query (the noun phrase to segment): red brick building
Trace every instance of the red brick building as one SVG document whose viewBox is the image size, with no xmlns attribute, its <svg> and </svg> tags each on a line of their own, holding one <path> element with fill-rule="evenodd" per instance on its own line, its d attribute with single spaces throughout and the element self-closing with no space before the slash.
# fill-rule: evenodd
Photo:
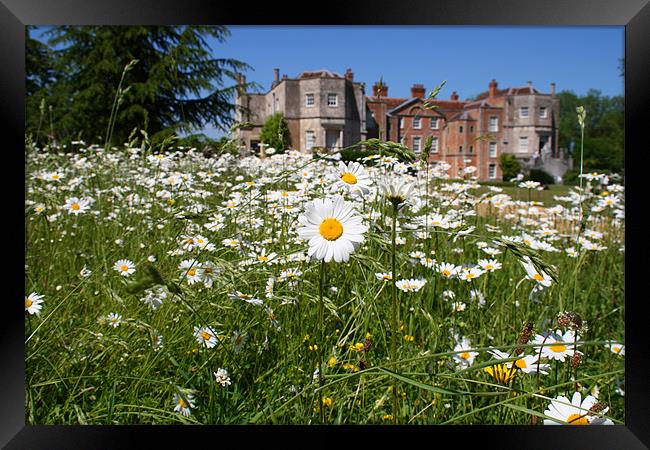
<svg viewBox="0 0 650 450">
<path fill-rule="evenodd" d="M 555 84 L 551 84 L 550 94 L 541 93 L 528 82 L 527 86 L 499 89 L 496 80 L 489 82 L 487 91 L 470 100 L 461 101 L 455 91 L 446 99 L 439 98 L 428 100 L 425 85 L 413 84 L 409 98 L 389 97 L 387 84 L 374 83 L 371 97 L 365 94 L 365 84 L 354 80 L 351 68 L 342 75 L 325 69 L 300 73 L 296 78 L 279 77 L 279 69 L 275 69 L 270 89 L 265 93 L 249 93 L 238 91 L 237 104 L 248 109 L 246 115 L 239 113 L 236 120 L 252 123 L 248 127 L 237 131 L 243 154 L 254 151 L 259 142 L 260 131 L 266 119 L 276 112 L 282 112 L 289 127 L 289 147 L 307 152 L 318 146 L 333 151 L 346 147 L 368 138 L 380 138 L 402 143 L 417 153 L 422 151 L 429 136 L 433 138 L 429 161 L 444 161 L 451 165 L 448 175 L 455 178 L 468 166 L 476 166 L 478 180 L 500 180 L 502 176 L 499 166 L 500 155 L 505 152 L 516 156 L 524 168 L 538 167 L 540 162 L 558 157 L 559 100 L 555 95 Z"/>
<path fill-rule="evenodd" d="M 428 100 L 424 85 L 413 84 L 410 98 L 393 98 L 388 96 L 388 86 L 375 84 L 372 96 L 365 99 L 369 112 L 367 116 L 367 134 L 369 138 L 386 136 L 388 140 L 402 143 L 418 153 L 422 150 L 428 137 L 433 136 L 430 161 L 444 161 L 451 165 L 450 176 L 455 177 L 467 166 L 475 166 L 477 170 L 476 176 L 481 180 L 500 180 L 502 176 L 499 166 L 499 159 L 502 152 L 515 154 L 524 164 L 541 156 L 543 152 L 554 154 L 557 150 L 559 115 L 559 100 L 555 98 L 554 85 L 551 85 L 551 94 L 542 94 L 529 83 L 526 87 L 499 90 L 496 80 L 491 80 L 487 92 L 479 95 L 473 100 L 460 101 L 458 95 L 454 90 L 448 100 L 438 99 Z"/>
</svg>

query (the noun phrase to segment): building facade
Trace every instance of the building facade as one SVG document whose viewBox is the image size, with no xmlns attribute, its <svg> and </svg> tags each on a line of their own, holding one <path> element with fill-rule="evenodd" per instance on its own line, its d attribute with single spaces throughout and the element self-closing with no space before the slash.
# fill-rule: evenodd
<svg viewBox="0 0 650 450">
<path fill-rule="evenodd" d="M 501 180 L 499 158 L 502 153 L 508 153 L 516 156 L 524 168 L 538 167 L 541 161 L 558 157 L 559 100 L 555 95 L 555 84 L 551 83 L 550 94 L 542 93 L 528 82 L 527 86 L 499 89 L 496 80 L 490 81 L 487 91 L 470 100 L 461 101 L 455 90 L 448 99 L 427 99 L 425 85 L 413 84 L 409 98 L 388 97 L 388 86 L 384 83 L 374 83 L 371 96 L 366 96 L 364 83 L 354 82 L 352 72 L 349 68 L 344 76 L 325 70 L 301 73 L 296 79 L 280 78 L 278 68 L 271 89 L 265 94 L 239 93 L 236 103 L 248 109 L 248 114 L 238 114 L 237 120 L 252 122 L 251 126 L 238 132 L 243 152 L 255 151 L 259 143 L 259 134 L 265 120 L 275 112 L 282 112 L 288 124 L 291 148 L 307 151 L 322 147 L 332 150 L 346 147 L 368 138 L 380 138 L 402 143 L 418 154 L 422 151 L 428 138 L 433 138 L 429 161 L 443 161 L 451 165 L 449 173 L 454 178 L 467 166 L 476 166 L 479 180 Z"/>
<path fill-rule="evenodd" d="M 363 83 L 354 82 L 352 71 L 348 69 L 344 76 L 327 70 L 304 72 L 294 79 L 288 78 L 285 74 L 280 80 L 279 70 L 275 69 L 274 80 L 269 91 L 265 94 L 239 93 L 235 104 L 248 110 L 237 112 L 236 122 L 251 122 L 251 126 L 240 129 L 237 136 L 245 152 L 256 151 L 260 143 L 259 136 L 264 122 L 272 115 L 279 112 L 283 114 L 289 130 L 289 148 L 311 151 L 316 147 L 334 150 L 349 146 L 366 138 L 366 122 L 365 87 Z M 240 84 L 245 83 L 245 79 L 241 78 Z"/>
</svg>

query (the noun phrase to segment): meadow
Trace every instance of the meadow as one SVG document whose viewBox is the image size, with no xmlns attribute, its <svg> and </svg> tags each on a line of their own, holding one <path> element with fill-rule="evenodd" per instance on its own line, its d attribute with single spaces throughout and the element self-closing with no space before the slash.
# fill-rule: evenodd
<svg viewBox="0 0 650 450">
<path fill-rule="evenodd" d="M 453 175 L 445 165 L 401 160 L 395 155 L 378 155 L 345 165 L 333 155 L 311 155 L 295 151 L 239 158 L 227 154 L 208 158 L 195 149 L 175 148 L 155 152 L 144 142 L 136 141 L 112 149 L 77 143 L 74 149 L 26 147 L 26 260 L 25 275 L 26 423 L 33 424 L 564 424 L 587 425 L 624 423 L 624 201 L 622 180 L 601 174 L 583 174 L 584 187 L 563 187 L 544 192 L 532 181 L 510 188 L 479 185 L 472 167 Z"/>
</svg>

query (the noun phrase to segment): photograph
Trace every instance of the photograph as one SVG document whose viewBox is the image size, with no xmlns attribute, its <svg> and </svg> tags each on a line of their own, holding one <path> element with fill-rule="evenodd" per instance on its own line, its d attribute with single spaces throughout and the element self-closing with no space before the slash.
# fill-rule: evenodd
<svg viewBox="0 0 650 450">
<path fill-rule="evenodd" d="M 25 320 L 28 424 L 467 424 L 610 425 L 624 423 L 625 369 L 624 310 L 625 199 L 624 130 L 624 31 L 622 27 L 456 27 L 55 26 L 26 28 L 26 209 Z M 432 55 L 424 56 L 418 42 L 439 43 Z M 360 43 L 388 41 L 360 55 Z"/>
<path fill-rule="evenodd" d="M 458 5 L 434 20 L 427 5 L 415 2 L 410 12 L 392 17 L 395 6 L 374 15 L 354 8 L 337 18 L 326 12 L 321 21 L 260 18 L 261 8 L 243 20 L 240 13 L 188 10 L 129 6 L 114 16 L 98 17 L 111 6 L 52 9 L 5 3 L 1 38 L 7 68 L 0 86 L 7 105 L 3 112 L 24 148 L 14 169 L 24 184 L 23 210 L 24 308 L 22 323 L 5 333 L 6 381 L 3 392 L 12 399 L 0 445 L 14 448 L 128 448 L 140 442 L 190 428 L 206 438 L 220 432 L 335 432 L 415 432 L 431 440 L 438 431 L 453 439 L 500 439 L 503 448 L 567 446 L 574 448 L 647 448 L 647 352 L 638 298 L 644 292 L 640 207 L 627 209 L 626 202 L 643 203 L 643 155 L 630 151 L 641 144 L 648 64 L 644 62 L 650 6 L 630 0 L 622 10 L 560 7 L 553 13 L 501 5 L 464 16 Z"/>
</svg>

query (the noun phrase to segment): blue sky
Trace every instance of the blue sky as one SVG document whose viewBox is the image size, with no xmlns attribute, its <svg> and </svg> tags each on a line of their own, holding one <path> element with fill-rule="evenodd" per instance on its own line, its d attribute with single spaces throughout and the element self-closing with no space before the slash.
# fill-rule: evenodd
<svg viewBox="0 0 650 450">
<path fill-rule="evenodd" d="M 487 90 L 489 81 L 496 78 L 500 88 L 525 85 L 529 81 L 543 92 L 549 92 L 550 82 L 555 82 L 557 91 L 570 90 L 581 96 L 591 89 L 598 89 L 606 96 L 623 95 L 623 79 L 619 75 L 619 60 L 624 54 L 624 26 L 585 27 L 401 26 L 229 26 L 231 34 L 224 43 L 210 41 L 215 57 L 235 58 L 251 65 L 254 70 L 246 73 L 247 80 L 259 83 L 264 91 L 268 90 L 276 67 L 291 78 L 306 70 L 328 69 L 343 74 L 347 68 L 353 69 L 355 80 L 366 82 L 366 93 L 370 95 L 373 83 L 381 77 L 388 86 L 390 97 L 409 97 L 411 84 L 422 83 L 428 91 L 443 81 L 448 81 L 438 98 L 448 98 L 454 89 L 462 99 Z M 219 132 L 206 128 L 208 136 L 220 136 Z"/>
<path fill-rule="evenodd" d="M 624 54 L 624 27 L 514 27 L 457 26 L 231 26 L 231 36 L 223 43 L 211 43 L 216 56 L 240 59 L 255 68 L 246 74 L 248 81 L 257 81 L 265 91 L 269 89 L 275 66 L 290 77 L 296 77 L 301 71 L 325 68 L 343 74 L 347 68 L 353 69 L 355 80 L 366 82 L 366 93 L 371 94 L 372 84 L 382 76 L 389 89 L 389 96 L 409 97 L 411 84 L 422 83 L 428 91 L 443 81 L 448 81 L 438 98 L 448 98 L 454 89 L 462 99 L 487 90 L 489 81 L 495 78 L 501 87 L 521 86 L 530 81 L 543 92 L 549 92 L 551 82 L 555 82 L 557 91 L 570 90 L 581 96 L 593 87 L 608 96 L 623 95 L 623 79 L 619 75 L 619 60 Z"/>
</svg>

